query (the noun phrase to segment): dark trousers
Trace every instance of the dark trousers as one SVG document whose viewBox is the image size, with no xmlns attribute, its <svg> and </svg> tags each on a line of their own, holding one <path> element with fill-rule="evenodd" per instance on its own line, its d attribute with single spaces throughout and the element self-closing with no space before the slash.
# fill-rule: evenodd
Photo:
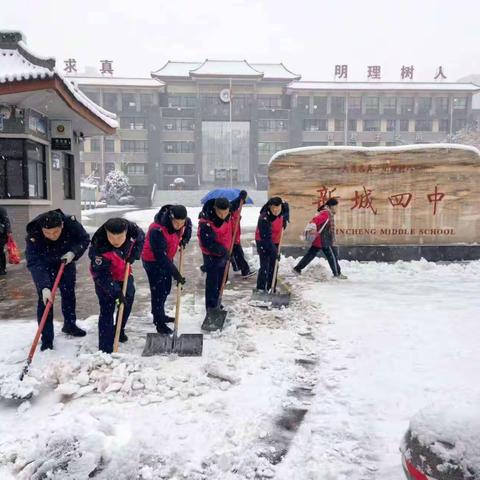
<svg viewBox="0 0 480 480">
<path fill-rule="evenodd" d="M 63 275 L 59 284 L 59 288 L 61 295 L 61 307 L 64 319 L 64 326 L 69 327 L 76 324 L 76 297 L 75 293 L 76 275 L 76 266 L 73 262 L 65 266 Z M 49 345 L 53 343 L 54 336 L 53 313 L 53 305 L 49 312 L 42 334 L 42 343 Z M 37 321 L 39 324 L 45 309 L 42 296 L 42 289 L 37 287 L 38 300 L 37 303 Z M 49 274 L 51 281 L 50 290 L 53 286 L 54 282 L 58 270 L 49 269 Z"/>
<path fill-rule="evenodd" d="M 231 260 L 232 260 L 232 266 L 234 271 L 241 271 L 242 275 L 246 275 L 250 272 L 250 268 L 245 258 L 243 250 L 241 244 L 234 244 Z"/>
<path fill-rule="evenodd" d="M 111 294 L 105 290 L 99 285 L 95 284 L 96 293 L 98 297 L 100 308 L 100 312 L 98 324 L 99 330 L 99 350 L 108 353 L 112 353 L 116 326 L 114 322 L 114 317 L 116 305 L 116 298 L 111 296 Z M 122 322 L 122 331 L 125 327 L 132 308 L 135 294 L 135 289 L 133 276 L 130 276 L 128 281 L 125 299 L 125 305 Z M 116 282 L 120 290 L 123 282 Z"/>
<path fill-rule="evenodd" d="M 205 293 L 205 304 L 207 309 L 219 307 L 219 296 L 226 264 L 226 260 L 224 257 L 220 257 L 203 254 L 204 264 L 206 274 Z"/>
<path fill-rule="evenodd" d="M 257 251 L 260 259 L 260 268 L 257 275 L 257 289 L 262 290 L 268 291 L 272 288 L 273 276 L 275 267 L 276 257 L 276 252 L 271 250 L 271 245 L 267 245 L 261 241 L 256 242 L 257 247 Z"/>
<path fill-rule="evenodd" d="M 0 272 L 4 272 L 6 269 L 6 257 L 4 249 L 5 247 L 5 241 L 4 243 L 2 239 L 0 239 Z"/>
<path fill-rule="evenodd" d="M 335 277 L 339 276 L 341 272 L 340 266 L 338 260 L 338 247 L 333 246 L 327 247 L 322 247 L 322 248 L 311 246 L 310 248 L 304 256 L 300 261 L 295 268 L 301 270 L 307 266 L 316 256 L 319 251 L 321 250 L 328 262 L 332 272 Z"/>
<path fill-rule="evenodd" d="M 155 262 L 145 262 L 144 260 L 143 265 L 147 275 L 150 287 L 151 295 L 151 312 L 153 316 L 153 323 L 158 324 L 165 323 L 165 303 L 167 298 L 171 291 L 172 283 L 172 278 L 170 273 L 163 269 Z"/>
</svg>

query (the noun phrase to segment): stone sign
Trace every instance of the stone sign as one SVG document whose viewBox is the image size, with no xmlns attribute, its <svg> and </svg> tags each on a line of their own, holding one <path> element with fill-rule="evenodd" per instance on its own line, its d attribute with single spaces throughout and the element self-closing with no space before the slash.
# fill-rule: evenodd
<svg viewBox="0 0 480 480">
<path fill-rule="evenodd" d="M 338 245 L 348 246 L 441 245 L 480 244 L 480 152 L 472 146 L 431 144 L 396 147 L 309 147 L 287 150 L 277 153 L 272 159 L 269 166 L 269 196 L 279 195 L 290 203 L 291 223 L 284 236 L 284 246 L 304 246 L 303 237 L 304 228 L 317 211 L 317 207 L 333 196 L 339 200 L 338 212 L 334 219 Z"/>
</svg>

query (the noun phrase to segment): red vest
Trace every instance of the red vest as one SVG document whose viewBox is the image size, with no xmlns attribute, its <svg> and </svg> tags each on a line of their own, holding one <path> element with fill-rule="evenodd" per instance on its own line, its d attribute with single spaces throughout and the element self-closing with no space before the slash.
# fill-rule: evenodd
<svg viewBox="0 0 480 480">
<path fill-rule="evenodd" d="M 241 218 L 239 208 L 238 210 L 231 212 L 232 231 L 232 235 L 235 228 L 235 224 L 236 224 L 238 218 L 240 219 L 238 222 L 237 232 L 235 238 L 235 244 L 240 244 L 241 226 Z"/>
<path fill-rule="evenodd" d="M 102 254 L 103 257 L 110 261 L 110 271 L 113 281 L 123 281 L 124 279 L 126 264 L 123 258 L 120 257 L 115 251 L 110 251 Z M 130 264 L 127 264 L 129 271 L 129 276 L 132 273 Z"/>
<path fill-rule="evenodd" d="M 272 222 L 271 223 L 271 230 L 272 242 L 277 245 L 280 241 L 281 234 L 283 226 L 283 217 L 284 216 L 280 215 Z M 262 240 L 258 226 L 256 230 L 255 239 L 256 241 L 260 241 Z"/>
<path fill-rule="evenodd" d="M 204 254 L 209 255 L 214 255 L 208 249 L 203 246 L 200 234 L 200 224 L 205 223 L 209 225 L 216 234 L 216 239 L 215 241 L 223 246 L 228 250 L 230 249 L 233 233 L 232 228 L 231 217 L 228 221 L 224 221 L 220 227 L 216 227 L 213 221 L 203 218 L 199 219 L 199 226 L 197 235 L 199 240 L 201 250 Z"/>
<path fill-rule="evenodd" d="M 167 243 L 166 254 L 169 260 L 173 260 L 178 249 L 179 245 L 182 235 L 178 232 L 169 233 L 168 228 L 165 226 L 158 223 L 152 223 L 149 228 L 146 237 L 144 245 L 142 252 L 142 260 L 149 262 L 155 262 L 156 258 L 153 251 L 152 251 L 150 239 L 150 233 L 154 230 L 160 230 L 162 233 Z"/>
</svg>

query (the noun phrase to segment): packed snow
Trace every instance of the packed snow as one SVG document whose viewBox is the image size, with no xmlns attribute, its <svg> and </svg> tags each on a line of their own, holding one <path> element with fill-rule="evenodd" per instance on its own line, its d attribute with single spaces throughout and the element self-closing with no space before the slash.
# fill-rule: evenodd
<svg viewBox="0 0 480 480">
<path fill-rule="evenodd" d="M 54 351 L 37 352 L 24 387 L 34 390 L 34 397 L 19 403 L 7 400 L 0 403 L 0 479 L 189 479 L 257 479 L 334 480 L 403 479 L 399 445 L 413 415 L 426 405 L 480 396 L 480 338 L 478 331 L 480 261 L 451 264 L 419 262 L 376 263 L 340 262 L 348 280 L 332 279 L 325 260 L 316 258 L 298 277 L 291 272 L 297 259 L 282 257 L 280 275 L 293 294 L 290 307 L 279 310 L 258 309 L 248 304 L 253 283 L 233 275 L 223 298 L 229 313 L 224 331 L 204 336 L 204 352 L 201 358 L 141 357 L 146 333 L 152 331 L 151 315 L 135 306 L 127 328 L 129 342 L 121 345 L 121 353 L 108 355 L 97 352 L 97 317 L 89 317 L 78 323 L 89 332 L 83 340 L 62 336 L 58 322 Z M 17 379 L 36 328 L 33 320 L 12 320 L 0 322 L 0 375 L 3 397 L 8 397 L 19 387 Z M 182 300 L 181 333 L 198 333 L 204 316 L 203 293 L 200 281 L 186 290 Z M 127 217 L 145 227 L 151 222 L 156 209 L 126 213 Z M 255 225 L 259 207 L 245 207 L 243 227 Z M 245 247 L 248 258 L 259 266 L 251 247 Z M 199 211 L 189 208 L 189 215 L 195 220 Z"/>
</svg>

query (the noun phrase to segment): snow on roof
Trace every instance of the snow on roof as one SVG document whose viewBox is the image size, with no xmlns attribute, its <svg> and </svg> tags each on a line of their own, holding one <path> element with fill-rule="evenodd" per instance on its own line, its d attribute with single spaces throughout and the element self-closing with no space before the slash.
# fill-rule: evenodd
<svg viewBox="0 0 480 480">
<path fill-rule="evenodd" d="M 288 79 L 297 80 L 301 78 L 301 76 L 294 73 L 289 70 L 281 63 L 277 64 L 269 63 L 251 63 L 250 65 L 256 70 L 261 71 L 264 75 L 264 79 Z"/>
<path fill-rule="evenodd" d="M 81 86 L 120 86 L 143 87 L 159 87 L 164 85 L 164 82 L 153 78 L 136 78 L 114 77 L 85 77 L 72 75 L 65 77 L 75 84 Z"/>
<path fill-rule="evenodd" d="M 340 90 L 344 91 L 349 90 L 390 90 L 394 91 L 399 90 L 428 90 L 451 91 L 480 91 L 480 87 L 471 83 L 437 82 L 347 82 L 299 81 L 295 81 L 286 86 L 290 90 Z"/>
<path fill-rule="evenodd" d="M 75 99 L 112 128 L 117 128 L 118 124 L 115 114 L 106 110 L 99 106 L 91 100 L 82 92 L 59 72 L 55 68 L 55 60 L 52 58 L 40 58 L 33 54 L 26 46 L 23 41 L 24 36 L 19 32 L 0 31 L 0 39 L 3 45 L 10 45 L 14 48 L 0 48 L 0 83 L 16 82 L 57 77 L 70 92 Z"/>
<path fill-rule="evenodd" d="M 365 152 L 369 151 L 374 152 L 395 152 L 410 151 L 430 149 L 456 149 L 470 151 L 476 153 L 480 158 L 480 151 L 475 147 L 468 145 L 445 143 L 440 143 L 436 144 L 416 144 L 396 146 L 382 146 L 372 147 L 350 146 L 312 146 L 287 149 L 278 152 L 273 155 L 269 161 L 269 165 L 277 159 L 287 155 L 317 153 L 329 151 L 337 151 L 341 150 L 346 151 L 356 151 Z"/>
<path fill-rule="evenodd" d="M 245 60 L 240 61 L 222 60 L 212 60 L 206 59 L 204 63 L 199 67 L 190 72 L 191 76 L 243 76 L 256 77 L 260 78 L 263 77 L 263 73 L 254 68 Z"/>
<path fill-rule="evenodd" d="M 26 80 L 33 79 L 42 79 L 54 77 L 55 72 L 46 67 L 33 64 L 24 57 L 18 50 L 10 49 L 0 49 L 0 83 Z"/>
<path fill-rule="evenodd" d="M 152 72 L 152 76 L 167 77 L 182 77 L 189 78 L 190 74 L 190 71 L 195 69 L 201 66 L 203 62 L 176 62 L 168 61 L 165 65 L 156 71 Z"/>
</svg>

